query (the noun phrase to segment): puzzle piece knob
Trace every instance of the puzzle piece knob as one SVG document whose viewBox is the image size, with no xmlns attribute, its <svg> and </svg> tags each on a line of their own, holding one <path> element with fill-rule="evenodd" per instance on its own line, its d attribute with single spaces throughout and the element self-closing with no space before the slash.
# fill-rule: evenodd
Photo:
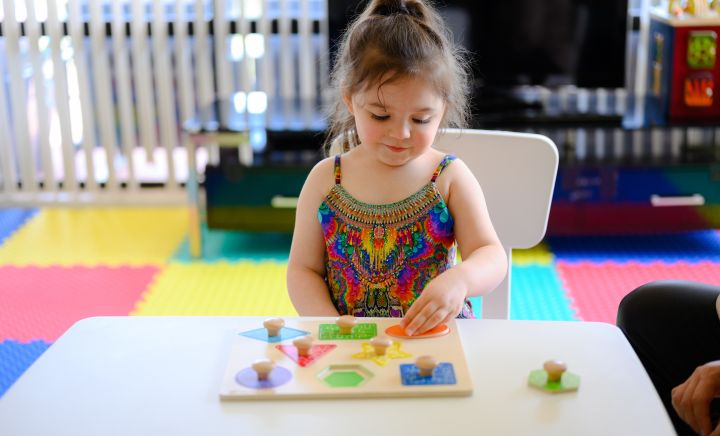
<svg viewBox="0 0 720 436">
<path fill-rule="evenodd" d="M 559 360 L 549 360 L 544 363 L 543 368 L 547 373 L 547 378 L 548 382 L 559 382 L 561 379 L 563 374 L 567 369 L 567 365 L 563 362 Z"/>
<path fill-rule="evenodd" d="M 392 340 L 385 336 L 377 336 L 372 338 L 370 342 L 371 345 L 374 349 L 374 351 L 377 356 L 381 356 L 385 355 L 386 351 L 392 344 Z"/>
<path fill-rule="evenodd" d="M 313 340 L 311 336 L 307 336 L 301 337 L 293 341 L 293 345 L 297 348 L 299 356 L 308 356 L 311 348 Z"/>
<path fill-rule="evenodd" d="M 424 377 L 431 376 L 435 367 L 437 366 L 437 361 L 432 356 L 426 355 L 422 355 L 424 356 L 419 356 L 416 360 L 415 364 L 419 371 L 419 375 Z"/>
<path fill-rule="evenodd" d="M 269 359 L 259 359 L 254 361 L 252 365 L 252 369 L 257 373 L 258 380 L 263 381 L 268 379 L 270 373 L 275 366 L 275 362 Z"/>
<path fill-rule="evenodd" d="M 285 325 L 285 321 L 281 318 L 269 318 L 264 321 L 263 326 L 267 329 L 269 337 L 276 337 L 279 335 L 280 331 Z"/>
<path fill-rule="evenodd" d="M 351 315 L 342 315 L 337 318 L 336 323 L 338 326 L 341 334 L 347 335 L 352 333 L 352 328 L 356 325 L 357 321 L 355 317 Z"/>
</svg>

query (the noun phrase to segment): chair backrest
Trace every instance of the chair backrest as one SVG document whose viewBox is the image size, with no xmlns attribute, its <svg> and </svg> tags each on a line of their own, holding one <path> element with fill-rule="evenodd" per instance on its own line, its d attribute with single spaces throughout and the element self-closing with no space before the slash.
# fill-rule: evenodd
<svg viewBox="0 0 720 436">
<path fill-rule="evenodd" d="M 447 129 L 436 138 L 435 147 L 439 150 L 452 154 L 464 161 L 477 178 L 483 190 L 492 222 L 508 257 L 508 271 L 505 279 L 494 291 L 483 299 L 482 312 L 483 318 L 509 319 L 512 249 L 517 248 L 529 248 L 539 243 L 545 235 L 558 166 L 558 153 L 555 144 L 547 137 L 536 134 L 465 129 Z"/>
</svg>

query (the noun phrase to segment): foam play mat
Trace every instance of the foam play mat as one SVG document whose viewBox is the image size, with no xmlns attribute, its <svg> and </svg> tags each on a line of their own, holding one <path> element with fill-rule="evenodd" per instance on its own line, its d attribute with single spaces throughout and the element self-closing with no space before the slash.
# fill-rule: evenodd
<svg viewBox="0 0 720 436">
<path fill-rule="evenodd" d="M 36 214 L 4 241 L 0 249 L 0 264 L 48 266 L 53 265 L 131 265 L 162 264 L 173 254 L 187 233 L 187 210 L 182 208 L 46 208 Z"/>
<path fill-rule="evenodd" d="M 234 316 L 248 315 L 263 316 L 297 316 L 286 291 L 285 281 L 286 263 L 267 261 L 234 263 L 222 262 L 189 264 L 171 263 L 158 275 L 132 311 L 132 315 L 211 315 Z"/>
<path fill-rule="evenodd" d="M 601 263 L 586 262 L 568 262 L 560 261 L 557 266 L 558 272 L 571 303 L 579 318 L 586 321 L 598 321 L 614 324 L 616 320 L 617 308 L 623 297 L 632 290 L 648 282 L 656 280 L 689 280 L 720 286 L 720 264 L 706 261 L 693 263 L 681 261 L 669 263 L 658 261 L 649 263 L 632 261 L 628 262 L 609 261 Z"/>
<path fill-rule="evenodd" d="M 75 267 L 28 267 L 0 266 L 0 326 L 0 341 L 9 339 L 27 342 L 34 340 L 53 342 L 75 322 L 86 317 L 105 315 L 125 316 L 129 314 L 137 301 L 158 270 L 155 266 L 133 267 L 114 267 L 100 266 L 91 268 L 79 266 Z"/>
<path fill-rule="evenodd" d="M 190 257 L 187 241 L 188 216 L 185 208 L 24 208 L 0 209 L 0 395 L 75 322 L 87 317 L 106 315 L 131 316 L 296 316 L 286 290 L 285 278 L 291 238 L 288 234 L 252 233 L 204 228 L 204 257 L 198 259 Z M 615 322 L 618 303 L 627 292 L 648 281 L 669 278 L 694 280 L 720 285 L 720 230 L 707 230 L 649 236 L 557 237 L 547 238 L 533 248 L 513 251 L 511 289 L 511 319 Z M 473 298 L 474 313 L 481 314 L 481 300 Z"/>
</svg>

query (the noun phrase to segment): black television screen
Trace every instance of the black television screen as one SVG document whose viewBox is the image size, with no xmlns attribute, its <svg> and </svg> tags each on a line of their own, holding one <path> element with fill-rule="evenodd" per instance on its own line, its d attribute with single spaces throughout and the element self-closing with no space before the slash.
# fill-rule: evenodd
<svg viewBox="0 0 720 436">
<path fill-rule="evenodd" d="M 521 85 L 539 85 L 551 88 L 564 85 L 592 88 L 619 88 L 624 86 L 625 70 L 625 55 L 628 9 L 627 0 L 439 0 L 434 2 L 449 25 L 456 41 L 468 50 L 477 90 L 507 89 Z M 360 12 L 366 2 L 362 0 L 328 0 L 328 10 L 331 56 L 334 56 L 337 40 L 353 16 Z"/>
</svg>

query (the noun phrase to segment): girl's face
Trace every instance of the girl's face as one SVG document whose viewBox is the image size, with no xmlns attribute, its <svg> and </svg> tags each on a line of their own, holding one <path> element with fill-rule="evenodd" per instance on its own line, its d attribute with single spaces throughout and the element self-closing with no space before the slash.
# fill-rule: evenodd
<svg viewBox="0 0 720 436">
<path fill-rule="evenodd" d="M 400 166 L 425 153 L 432 145 L 445 112 L 445 105 L 442 98 L 426 80 L 411 76 L 378 86 L 369 86 L 364 90 L 344 98 L 349 111 L 353 114 L 361 146 L 372 152 L 382 163 L 392 166 Z"/>
</svg>

